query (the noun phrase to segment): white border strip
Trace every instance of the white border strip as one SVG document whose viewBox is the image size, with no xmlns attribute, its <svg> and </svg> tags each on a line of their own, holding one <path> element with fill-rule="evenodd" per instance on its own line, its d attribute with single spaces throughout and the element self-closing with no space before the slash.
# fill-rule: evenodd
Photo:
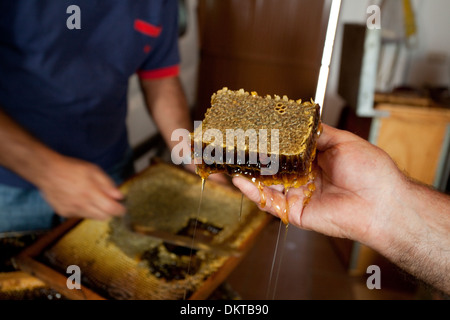
<svg viewBox="0 0 450 320">
<path fill-rule="evenodd" d="M 314 101 L 319 105 L 322 113 L 325 94 L 327 84 L 328 80 L 329 71 L 333 49 L 339 15 L 341 4 L 341 0 L 332 0 L 325 41 L 318 81 L 316 91 L 315 97 Z"/>
</svg>

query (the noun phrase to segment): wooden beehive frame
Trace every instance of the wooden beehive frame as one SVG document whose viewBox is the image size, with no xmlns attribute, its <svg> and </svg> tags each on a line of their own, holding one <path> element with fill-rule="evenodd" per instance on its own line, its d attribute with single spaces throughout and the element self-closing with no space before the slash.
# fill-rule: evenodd
<svg viewBox="0 0 450 320">
<path fill-rule="evenodd" d="M 55 290 L 59 292 L 69 299 L 80 300 L 105 300 L 108 299 L 94 290 L 82 284 L 80 289 L 68 289 L 67 284 L 68 274 L 65 274 L 49 265 L 43 262 L 39 258 L 46 250 L 55 244 L 63 237 L 77 226 L 84 219 L 69 219 L 57 227 L 42 236 L 36 241 L 17 256 L 13 260 L 17 268 L 30 274 L 43 281 Z M 190 300 L 200 300 L 207 299 L 216 288 L 223 282 L 239 263 L 254 243 L 258 235 L 267 224 L 273 217 L 267 213 L 257 226 L 242 242 L 237 249 L 242 253 L 238 256 L 229 256 L 216 272 L 212 274 L 206 279 L 202 283 L 188 298 Z M 126 182 L 122 187 L 126 188 Z"/>
</svg>

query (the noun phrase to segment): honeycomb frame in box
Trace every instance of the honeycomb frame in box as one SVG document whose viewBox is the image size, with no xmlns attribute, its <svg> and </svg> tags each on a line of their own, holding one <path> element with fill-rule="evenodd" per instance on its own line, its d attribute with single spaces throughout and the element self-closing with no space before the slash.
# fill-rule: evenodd
<svg viewBox="0 0 450 320">
<path fill-rule="evenodd" d="M 247 254 L 259 235 L 273 217 L 260 211 L 254 203 L 246 199 L 241 204 L 242 198 L 238 191 L 228 186 L 212 182 L 202 191 L 200 179 L 191 172 L 158 159 L 153 159 L 151 165 L 120 185 L 120 190 L 125 196 L 125 202 L 128 212 L 125 219 L 117 217 L 102 221 L 87 219 L 69 219 L 41 237 L 14 257 L 14 264 L 22 271 L 32 274 L 69 299 L 94 300 L 176 300 L 187 299 L 192 300 L 207 299 L 229 275 Z M 78 266 L 81 271 L 80 288 L 75 290 L 67 286 L 69 274 L 68 268 L 71 264 Z M 158 235 L 184 235 L 191 239 L 182 245 L 175 245 L 167 241 L 167 237 Z M 195 229 L 195 240 L 207 242 L 214 251 L 193 246 L 193 229 Z M 150 236 L 134 230 L 134 225 L 159 231 Z M 214 250 L 217 248 L 229 248 L 228 252 Z M 200 211 L 199 200 L 203 197 Z"/>
</svg>

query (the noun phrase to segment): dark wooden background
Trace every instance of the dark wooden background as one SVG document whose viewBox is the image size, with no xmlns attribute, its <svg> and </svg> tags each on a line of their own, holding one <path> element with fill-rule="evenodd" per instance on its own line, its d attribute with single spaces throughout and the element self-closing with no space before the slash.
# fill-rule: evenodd
<svg viewBox="0 0 450 320">
<path fill-rule="evenodd" d="M 242 88 L 247 91 L 255 91 L 261 95 L 285 95 L 293 99 L 314 99 L 325 38 L 331 0 L 200 0 L 198 8 L 200 51 L 200 59 L 197 100 L 194 116 L 195 120 L 202 120 L 205 111 L 210 105 L 211 94 L 224 87 L 235 90 Z"/>
</svg>

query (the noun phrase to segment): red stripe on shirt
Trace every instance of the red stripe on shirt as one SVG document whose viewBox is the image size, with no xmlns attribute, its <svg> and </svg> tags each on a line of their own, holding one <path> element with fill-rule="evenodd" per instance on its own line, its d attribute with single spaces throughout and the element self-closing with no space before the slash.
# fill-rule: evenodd
<svg viewBox="0 0 450 320">
<path fill-rule="evenodd" d="M 151 24 L 142 20 L 138 19 L 137 18 L 134 22 L 134 29 L 146 35 L 153 37 L 157 37 L 160 35 L 162 28 Z"/>
<path fill-rule="evenodd" d="M 179 65 L 175 65 L 173 66 L 157 69 L 145 71 L 138 71 L 138 76 L 142 79 L 154 79 L 173 76 L 177 76 L 179 73 Z"/>
</svg>

